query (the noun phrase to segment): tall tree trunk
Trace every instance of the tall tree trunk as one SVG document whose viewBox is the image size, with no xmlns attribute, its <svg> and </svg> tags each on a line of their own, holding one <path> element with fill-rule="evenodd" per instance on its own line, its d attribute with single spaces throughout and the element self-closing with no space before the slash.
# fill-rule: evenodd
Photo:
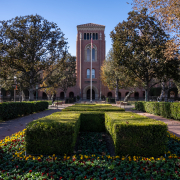
<svg viewBox="0 0 180 180">
<path fill-rule="evenodd" d="M 119 89 L 118 82 L 119 84 L 119 79 L 117 77 L 116 81 L 116 85 L 115 96 L 115 100 L 118 101 L 119 99 L 118 95 Z"/>
<path fill-rule="evenodd" d="M 22 95 L 22 101 L 25 101 L 25 95 L 23 91 L 23 89 L 21 93 Z"/>
<path fill-rule="evenodd" d="M 129 92 L 124 99 L 124 102 L 128 102 L 128 101 L 130 97 L 130 95 L 134 93 L 134 91 L 129 91 Z"/>
<path fill-rule="evenodd" d="M 162 87 L 160 96 L 160 100 L 161 102 L 163 97 L 164 99 L 164 101 L 167 102 L 168 100 L 168 92 L 170 88 L 170 86 L 167 86 L 164 81 L 163 83 L 162 81 L 161 85 L 161 89 Z"/>
<path fill-rule="evenodd" d="M 29 101 L 34 101 L 34 95 L 33 91 L 34 91 L 32 87 L 30 90 L 29 88 Z"/>
</svg>

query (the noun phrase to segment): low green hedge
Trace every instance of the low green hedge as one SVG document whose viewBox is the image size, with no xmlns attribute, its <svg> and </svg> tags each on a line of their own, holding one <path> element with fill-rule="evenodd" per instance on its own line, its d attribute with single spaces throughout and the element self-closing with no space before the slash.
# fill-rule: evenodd
<svg viewBox="0 0 180 180">
<path fill-rule="evenodd" d="M 87 112 L 78 111 L 80 112 L 71 111 L 69 112 L 66 111 L 62 112 L 56 112 L 51 115 L 32 122 L 28 124 L 25 135 L 26 145 L 26 150 L 28 154 L 44 154 L 42 155 L 57 154 L 62 155 L 67 154 L 71 154 L 74 149 L 77 137 L 79 131 L 84 132 L 88 131 L 91 132 L 102 132 L 107 131 L 111 135 L 114 142 L 116 155 L 126 155 L 128 154 L 134 156 L 158 156 L 163 155 L 166 149 L 167 137 L 167 126 L 165 123 L 132 113 L 128 112 L 99 112 L 95 111 Z"/>
<path fill-rule="evenodd" d="M 62 110 L 63 111 L 125 111 L 125 109 L 117 107 L 110 105 L 94 104 L 96 105 L 87 105 L 75 104 L 77 105 L 70 106 Z"/>
<path fill-rule="evenodd" d="M 167 144 L 167 130 L 168 130 L 167 126 L 164 122 L 158 121 L 142 116 L 138 115 L 134 113 L 126 112 L 119 113 L 113 112 L 106 112 L 105 115 L 105 125 L 107 130 L 111 136 L 114 142 L 115 147 L 115 151 L 117 155 L 144 156 L 158 156 L 163 155 L 166 150 Z"/>
<path fill-rule="evenodd" d="M 42 111 L 46 109 L 48 109 L 48 102 L 44 101 L 32 101 L 28 102 L 17 102 L 1 103 L 0 106 L 0 118 L 4 120 L 6 120 L 16 118 L 19 116 L 26 115 L 36 112 Z"/>
<path fill-rule="evenodd" d="M 176 102 L 172 103 L 168 102 L 147 102 L 137 101 L 139 102 L 135 102 L 135 109 L 141 111 L 146 112 L 157 115 L 162 116 L 166 118 L 172 118 L 178 120 L 180 120 L 180 103 Z"/>
<path fill-rule="evenodd" d="M 53 154 L 70 154 L 73 152 L 76 141 L 80 126 L 80 114 L 75 112 L 68 113 L 58 112 L 43 118 L 41 118 L 28 124 L 26 128 L 25 136 L 26 146 L 26 152 L 29 154 L 48 154 L 46 155 Z"/>
</svg>

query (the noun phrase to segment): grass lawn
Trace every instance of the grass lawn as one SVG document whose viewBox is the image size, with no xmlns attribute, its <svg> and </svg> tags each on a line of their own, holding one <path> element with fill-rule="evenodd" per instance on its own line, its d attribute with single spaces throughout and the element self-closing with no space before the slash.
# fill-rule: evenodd
<svg viewBox="0 0 180 180">
<path fill-rule="evenodd" d="M 180 138 L 178 138 L 174 135 L 169 133 L 168 140 L 169 138 L 166 156 L 157 158 L 151 157 L 148 158 L 144 157 L 128 157 L 110 156 L 106 144 L 103 140 L 103 133 L 80 133 L 80 136 L 78 144 L 76 148 L 78 150 L 71 156 L 58 156 L 54 155 L 46 156 L 41 155 L 37 156 L 27 155 L 25 153 L 25 147 L 24 134 L 25 130 L 17 133 L 0 141 L 0 179 L 6 180 L 17 179 L 43 179 L 41 180 L 50 179 L 112 179 L 112 180 L 119 179 L 180 179 Z"/>
</svg>

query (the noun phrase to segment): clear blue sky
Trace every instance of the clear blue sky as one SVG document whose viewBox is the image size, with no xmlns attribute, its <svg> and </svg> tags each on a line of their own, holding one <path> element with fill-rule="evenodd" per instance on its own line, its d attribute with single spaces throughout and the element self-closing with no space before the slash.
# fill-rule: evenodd
<svg viewBox="0 0 180 180">
<path fill-rule="evenodd" d="M 126 20 L 128 16 L 128 12 L 132 10 L 132 6 L 131 4 L 132 0 L 113 0 L 109 1 L 99 0 L 93 0 L 89 1 L 81 0 L 25 0 L 0 0 L 0 8 L 1 6 L 0 15 L 0 20 L 8 20 L 13 18 L 17 16 L 34 15 L 38 14 L 48 20 L 48 21 L 56 23 L 65 35 L 65 38 L 68 38 L 69 51 L 72 55 L 76 56 L 76 43 L 77 25 L 89 23 L 93 23 L 98 24 L 105 25 L 106 45 L 106 54 L 112 46 L 112 42 L 110 37 L 110 33 L 119 22 Z M 126 3 L 129 2 L 129 4 Z"/>
</svg>

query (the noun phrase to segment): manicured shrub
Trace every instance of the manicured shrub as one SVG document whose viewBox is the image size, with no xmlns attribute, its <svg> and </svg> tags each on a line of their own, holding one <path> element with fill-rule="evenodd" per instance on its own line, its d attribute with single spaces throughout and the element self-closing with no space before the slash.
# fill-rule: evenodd
<svg viewBox="0 0 180 180">
<path fill-rule="evenodd" d="M 62 155 L 66 154 L 70 154 L 73 152 L 76 141 L 80 126 L 80 114 L 78 113 L 73 112 L 66 114 L 68 113 L 56 112 L 58 113 L 53 113 L 52 115 L 41 118 L 28 124 L 26 130 L 25 134 L 26 148 L 27 153 L 32 154 L 44 154 L 48 155 L 53 154 L 58 154 Z"/>
<path fill-rule="evenodd" d="M 175 119 L 180 120 L 180 103 L 176 102 L 172 103 L 168 102 L 144 102 L 138 101 L 140 102 L 135 102 L 135 109 L 138 110 L 145 112 L 147 112 L 153 114 L 162 116 L 166 118 L 171 118 Z"/>
<path fill-rule="evenodd" d="M 138 115 L 134 113 L 124 112 L 120 113 L 114 112 L 106 112 L 105 115 L 105 125 L 107 130 L 111 136 L 114 142 L 115 147 L 115 151 L 117 155 L 123 155 L 142 156 L 140 155 L 147 156 L 158 156 L 163 155 L 166 149 L 167 143 L 167 126 L 164 122 L 158 121 L 142 116 Z"/>
<path fill-rule="evenodd" d="M 46 109 L 48 109 L 48 102 L 44 101 L 32 101 L 30 102 L 18 102 L 2 103 L 0 105 L 0 115 L 1 119 L 6 120 L 16 118 L 19 116 L 31 114 L 31 113 L 36 112 L 42 111 Z"/>
</svg>

